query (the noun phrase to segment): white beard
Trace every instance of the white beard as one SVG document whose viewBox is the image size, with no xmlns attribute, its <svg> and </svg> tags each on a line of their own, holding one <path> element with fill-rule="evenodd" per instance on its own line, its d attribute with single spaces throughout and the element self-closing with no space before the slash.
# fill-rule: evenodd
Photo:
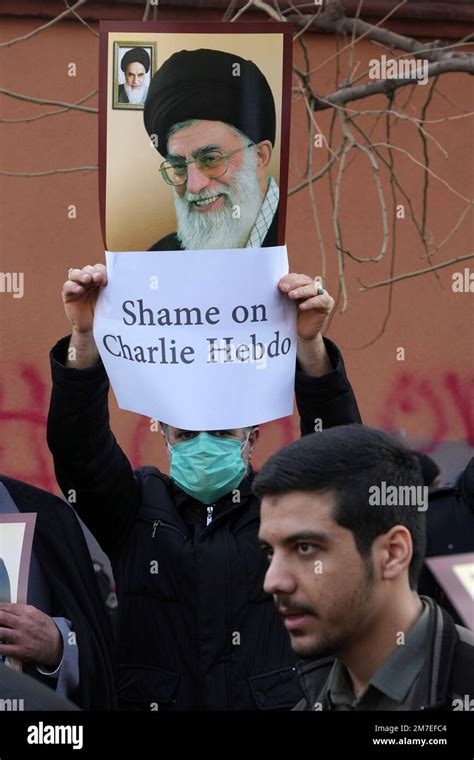
<svg viewBox="0 0 474 760">
<path fill-rule="evenodd" d="M 141 87 L 137 88 L 132 87 L 125 82 L 124 85 L 125 92 L 128 98 L 130 104 L 143 104 L 146 98 L 148 87 L 145 83 Z"/>
<path fill-rule="evenodd" d="M 177 236 L 183 248 L 187 250 L 239 248 L 245 246 L 261 205 L 261 192 L 257 177 L 254 153 L 249 151 L 245 156 L 241 168 L 229 185 L 219 184 L 211 190 L 205 190 L 201 193 L 195 194 L 187 191 L 182 199 L 175 191 L 174 198 L 178 225 Z M 213 197 L 217 192 L 225 195 L 224 205 L 218 210 L 205 213 L 200 213 L 193 208 L 192 201 Z M 235 206 L 240 207 L 240 218 L 234 218 Z"/>
</svg>

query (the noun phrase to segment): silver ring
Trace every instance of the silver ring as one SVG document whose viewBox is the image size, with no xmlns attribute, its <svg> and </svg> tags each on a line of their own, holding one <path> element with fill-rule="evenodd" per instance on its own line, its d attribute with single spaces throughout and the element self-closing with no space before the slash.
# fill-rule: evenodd
<svg viewBox="0 0 474 760">
<path fill-rule="evenodd" d="M 325 291 L 321 284 L 318 280 L 314 279 L 314 284 L 316 291 L 316 296 L 318 296 L 324 294 Z"/>
</svg>

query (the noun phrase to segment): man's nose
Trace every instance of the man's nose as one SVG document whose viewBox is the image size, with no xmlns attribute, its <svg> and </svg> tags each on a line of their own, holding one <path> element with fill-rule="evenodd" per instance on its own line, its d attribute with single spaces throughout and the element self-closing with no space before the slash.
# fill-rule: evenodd
<svg viewBox="0 0 474 760">
<path fill-rule="evenodd" d="M 197 194 L 209 186 L 210 178 L 206 177 L 202 172 L 201 173 L 194 162 L 188 165 L 187 184 L 187 188 L 189 192 Z"/>
<path fill-rule="evenodd" d="M 272 559 L 264 580 L 264 592 L 271 594 L 291 594 L 295 592 L 296 588 L 296 580 L 293 574 L 288 567 L 284 559 L 274 555 Z"/>
</svg>

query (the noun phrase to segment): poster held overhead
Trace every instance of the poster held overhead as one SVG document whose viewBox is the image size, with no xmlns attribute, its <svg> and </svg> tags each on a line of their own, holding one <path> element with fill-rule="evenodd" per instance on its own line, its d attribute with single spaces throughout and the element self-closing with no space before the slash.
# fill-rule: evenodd
<svg viewBox="0 0 474 760">
<path fill-rule="evenodd" d="M 277 288 L 280 278 L 289 272 L 284 238 L 287 189 L 291 86 L 292 29 L 288 24 L 138 23 L 101 23 L 100 68 L 99 188 L 102 230 L 107 253 L 108 285 L 101 294 L 95 311 L 94 336 L 120 407 L 188 430 L 231 429 L 292 415 L 296 350 L 296 307 Z"/>
<path fill-rule="evenodd" d="M 107 22 L 100 24 L 99 131 L 99 193 L 104 247 L 110 251 L 141 251 L 157 246 L 159 250 L 208 249 L 269 246 L 285 244 L 285 231 L 291 98 L 292 24 L 265 23 Z M 217 195 L 216 206 L 195 205 L 199 198 L 211 201 Z"/>
</svg>

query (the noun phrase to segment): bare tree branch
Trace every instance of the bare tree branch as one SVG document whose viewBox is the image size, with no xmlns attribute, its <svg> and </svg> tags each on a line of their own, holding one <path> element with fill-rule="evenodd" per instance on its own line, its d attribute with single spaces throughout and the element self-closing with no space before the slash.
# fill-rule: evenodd
<svg viewBox="0 0 474 760">
<path fill-rule="evenodd" d="M 74 8 L 70 6 L 67 0 L 63 0 L 66 6 L 80 22 L 82 24 L 88 29 L 89 29 L 94 36 L 99 37 L 99 33 L 94 30 L 77 12 Z"/>
<path fill-rule="evenodd" d="M 423 163 L 419 161 L 407 150 L 395 145 L 388 146 L 387 143 L 380 142 L 378 143 L 372 143 L 373 146 L 389 147 L 402 153 L 411 159 L 414 163 L 423 168 L 433 177 L 439 181 L 443 184 L 454 194 L 468 203 L 472 203 L 472 200 L 468 198 L 461 193 L 454 189 L 445 179 L 441 177 L 430 169 L 429 167 L 425 167 Z"/>
<path fill-rule="evenodd" d="M 67 15 L 75 10 L 84 4 L 87 0 L 78 0 L 74 6 L 68 8 L 50 21 L 27 34 L 4 42 L 0 42 L 0 47 L 8 47 L 19 42 L 29 40 L 29 39 L 55 24 Z"/>
<path fill-rule="evenodd" d="M 341 145 L 336 152 L 332 152 L 331 158 L 329 160 L 323 167 L 323 168 L 310 178 L 303 181 L 288 191 L 288 196 L 292 195 L 304 188 L 311 183 L 316 181 L 326 174 L 336 160 L 340 157 L 342 150 Z"/>
<path fill-rule="evenodd" d="M 474 258 L 474 252 L 466 255 L 452 259 L 430 267 L 412 272 L 399 275 L 390 279 L 378 282 L 368 285 L 366 285 L 359 280 L 359 282 L 362 286 L 359 291 L 364 291 L 388 285 L 397 282 L 422 275 L 440 269 L 450 266 L 456 263 Z"/>
<path fill-rule="evenodd" d="M 450 231 L 440 243 L 428 254 L 421 258 L 427 258 L 431 261 L 430 257 L 434 256 L 445 244 L 452 236 L 455 232 L 459 230 L 465 218 L 469 212 L 473 209 L 474 203 L 471 203 L 464 209 L 456 223 Z"/>
<path fill-rule="evenodd" d="M 397 224 L 396 211 L 397 205 L 396 182 L 396 175 L 394 169 L 394 157 L 392 151 L 388 150 L 389 158 L 388 162 L 389 170 L 392 207 L 391 249 L 390 264 L 390 278 L 393 278 L 394 273 L 397 244 Z M 392 313 L 393 297 L 393 283 L 391 283 L 388 289 L 387 310 L 381 326 L 375 336 L 361 346 L 354 347 L 358 350 L 361 350 L 375 344 L 384 334 Z M 391 142 L 391 137 L 390 108 L 385 119 L 386 129 L 386 140 L 389 145 Z M 395 94 L 389 103 L 391 107 L 395 96 Z"/>
<path fill-rule="evenodd" d="M 234 22 L 253 5 L 253 0 L 248 0 L 247 4 L 240 9 L 235 15 L 234 17 L 229 20 L 232 22 Z"/>
<path fill-rule="evenodd" d="M 333 27 L 332 31 L 338 34 L 346 34 L 352 37 L 351 42 L 342 48 L 335 54 L 329 57 L 316 67 L 310 70 L 310 74 L 314 73 L 321 69 L 334 59 L 336 55 L 340 56 L 345 50 L 353 48 L 355 35 L 358 33 L 360 19 L 356 18 L 349 19 L 344 16 L 344 7 L 342 2 L 336 2 L 332 2 L 327 4 L 325 11 L 332 19 L 330 23 Z M 407 0 L 400 0 L 383 18 L 378 21 L 376 25 L 365 24 L 364 29 L 354 42 L 358 42 L 366 37 L 372 38 L 368 35 L 373 35 L 375 30 L 386 21 L 401 7 L 406 4 Z M 350 21 L 351 23 L 346 25 L 348 28 L 341 28 L 345 21 Z M 327 23 L 322 13 L 321 21 L 324 25 Z M 315 19 L 313 26 L 318 28 L 318 20 Z"/>
<path fill-rule="evenodd" d="M 262 0 L 253 0 L 253 5 L 258 9 L 264 11 L 272 18 L 277 21 L 282 21 L 286 22 L 288 20 L 282 15 L 281 11 L 276 10 Z"/>
<path fill-rule="evenodd" d="M 356 87 L 344 87 L 325 97 L 317 95 L 314 96 L 313 103 L 314 110 L 318 111 L 378 94 L 383 94 L 387 96 L 399 88 L 413 85 L 413 79 L 385 79 L 366 83 Z M 442 74 L 452 72 L 462 72 L 474 74 L 474 57 L 464 60 L 450 59 L 428 64 L 427 69 L 428 78 L 437 77 Z"/>
<path fill-rule="evenodd" d="M 0 93 L 13 98 L 29 102 L 45 105 L 54 105 L 61 106 L 68 110 L 77 110 L 92 113 L 98 113 L 98 109 L 84 106 L 78 104 L 68 103 L 61 101 L 36 98 L 11 91 L 4 88 L 0 88 Z"/>
<path fill-rule="evenodd" d="M 58 110 L 50 111 L 46 112 L 35 116 L 16 119 L 0 119 L 0 123 L 21 123 L 30 122 L 42 119 L 51 116 L 59 114 L 64 113 L 70 110 L 69 106 Z M 90 93 L 79 100 L 73 105 L 78 105 L 84 102 L 97 94 L 99 90 L 95 90 Z"/>
<path fill-rule="evenodd" d="M 0 171 L 0 175 L 4 176 L 25 177 L 40 177 L 47 176 L 55 174 L 70 173 L 84 171 L 94 171 L 98 170 L 98 165 L 94 166 L 84 166 L 60 169 L 45 170 L 41 172 L 18 172 Z"/>
<path fill-rule="evenodd" d="M 147 21 L 149 16 L 150 8 L 151 5 L 150 0 L 145 0 L 145 6 L 144 15 L 143 13 L 142 21 Z"/>
</svg>

